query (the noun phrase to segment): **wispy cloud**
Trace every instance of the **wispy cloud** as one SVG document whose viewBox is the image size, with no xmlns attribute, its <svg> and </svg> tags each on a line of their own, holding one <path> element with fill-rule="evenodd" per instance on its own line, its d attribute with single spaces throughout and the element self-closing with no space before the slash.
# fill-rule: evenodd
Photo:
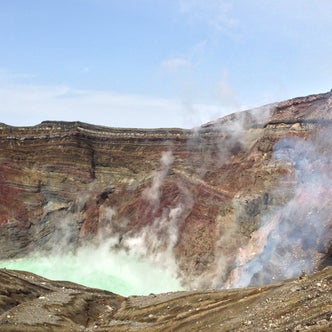
<svg viewBox="0 0 332 332">
<path fill-rule="evenodd" d="M 215 99 L 219 101 L 217 102 L 221 105 L 228 105 L 232 106 L 238 110 L 240 110 L 240 104 L 237 99 L 233 89 L 230 84 L 228 78 L 228 73 L 226 69 L 224 69 L 222 73 L 221 79 L 218 81 L 216 86 L 215 93 Z"/>
<path fill-rule="evenodd" d="M 145 128 L 168 127 L 176 127 L 191 128 L 234 111 L 228 108 L 222 108 L 214 104 L 192 103 L 189 108 L 186 104 L 179 100 L 127 94 L 118 94 L 106 91 L 86 90 L 81 90 L 65 86 L 51 86 L 19 84 L 2 84 L 0 91 L 1 108 L 0 121 L 14 126 L 34 125 L 46 120 L 80 121 L 107 126 L 120 127 L 138 127 Z"/>
<path fill-rule="evenodd" d="M 211 28 L 221 31 L 227 29 L 236 25 L 237 21 L 232 12 L 232 6 L 230 2 L 225 0 L 216 1 L 214 0 L 179 0 L 179 12 L 186 16 L 188 20 L 192 23 L 196 23 L 208 25 Z"/>
<path fill-rule="evenodd" d="M 162 61 L 161 66 L 163 68 L 169 70 L 178 70 L 176 69 L 187 67 L 191 67 L 192 65 L 191 61 L 185 58 L 179 57 L 174 57 L 176 58 L 172 58 Z"/>
<path fill-rule="evenodd" d="M 38 76 L 37 75 L 26 72 L 12 72 L 8 70 L 5 68 L 0 67 L 0 84 L 4 84 L 7 83 L 20 81 L 23 82 L 31 80 L 36 78 Z"/>
</svg>

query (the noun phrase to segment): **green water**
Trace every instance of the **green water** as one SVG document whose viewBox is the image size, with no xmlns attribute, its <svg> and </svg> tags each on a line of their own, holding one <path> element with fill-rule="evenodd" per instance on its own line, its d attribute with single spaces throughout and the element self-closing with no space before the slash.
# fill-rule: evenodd
<svg viewBox="0 0 332 332">
<path fill-rule="evenodd" d="M 86 286 L 108 290 L 124 296 L 135 295 L 147 295 L 151 293 L 158 293 L 181 290 L 180 282 L 167 270 L 163 269 L 144 259 L 129 255 L 123 252 L 118 253 L 97 249 L 86 248 L 80 250 L 75 254 L 28 257 L 14 260 L 0 261 L 0 267 L 10 269 L 23 270 L 35 273 L 52 280 L 63 280 L 75 282 Z"/>
</svg>

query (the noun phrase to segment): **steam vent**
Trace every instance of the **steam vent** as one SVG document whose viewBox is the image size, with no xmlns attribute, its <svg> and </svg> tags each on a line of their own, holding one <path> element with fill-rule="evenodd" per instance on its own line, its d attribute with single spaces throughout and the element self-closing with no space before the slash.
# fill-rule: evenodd
<svg viewBox="0 0 332 332">
<path fill-rule="evenodd" d="M 79 122 L 44 122 L 33 127 L 14 127 L 0 123 L 0 260 L 4 262 L 43 256 L 52 257 L 81 254 L 84 248 L 106 248 L 102 255 L 115 253 L 144 259 L 173 276 L 180 283 L 182 291 L 136 296 L 121 296 L 109 291 L 90 288 L 67 281 L 52 281 L 32 273 L 4 268 L 0 269 L 0 331 L 273 331 L 332 331 L 332 325 L 332 136 L 332 92 L 289 100 L 230 115 L 192 130 L 175 129 L 125 129 L 96 126 Z M 94 260 L 102 260 L 100 254 Z"/>
</svg>

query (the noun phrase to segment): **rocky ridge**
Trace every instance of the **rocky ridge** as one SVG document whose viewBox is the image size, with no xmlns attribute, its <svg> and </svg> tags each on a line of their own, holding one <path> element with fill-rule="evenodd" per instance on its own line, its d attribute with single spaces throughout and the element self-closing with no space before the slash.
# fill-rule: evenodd
<svg viewBox="0 0 332 332">
<path fill-rule="evenodd" d="M 332 331 L 332 268 L 329 267 L 311 276 L 303 274 L 298 278 L 262 287 L 215 291 L 193 291 L 161 294 L 142 297 L 131 297 L 125 298 L 109 292 L 89 288 L 69 282 L 51 281 L 33 274 L 25 272 L 0 269 L 0 328 L 2 332 L 57 331 L 198 331 L 311 331 Z"/>
</svg>

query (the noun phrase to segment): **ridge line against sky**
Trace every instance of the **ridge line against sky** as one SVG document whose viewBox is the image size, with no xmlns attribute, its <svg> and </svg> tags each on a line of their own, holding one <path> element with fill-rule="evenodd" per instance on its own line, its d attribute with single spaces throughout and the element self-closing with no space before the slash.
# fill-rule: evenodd
<svg viewBox="0 0 332 332">
<path fill-rule="evenodd" d="M 64 0 L 52 1 L 32 0 L 28 1 L 13 0 L 0 2 L 0 44 L 3 50 L 0 54 L 0 121 L 12 125 L 33 125 L 45 120 L 83 121 L 96 124 L 119 127 L 177 127 L 190 128 L 233 112 L 299 96 L 329 91 L 331 87 L 332 67 L 332 19 L 332 2 L 328 0 L 307 1 L 303 0 L 284 0 L 268 2 L 261 0 L 139 0 Z"/>
</svg>

